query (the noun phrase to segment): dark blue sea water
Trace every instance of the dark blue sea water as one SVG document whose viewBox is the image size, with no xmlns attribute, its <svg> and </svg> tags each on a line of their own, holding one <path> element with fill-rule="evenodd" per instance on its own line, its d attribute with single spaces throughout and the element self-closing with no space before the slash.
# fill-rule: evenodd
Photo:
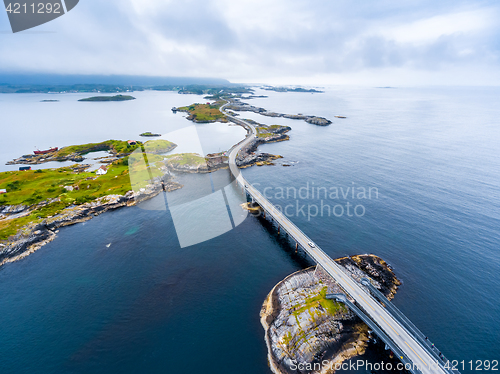
<svg viewBox="0 0 500 374">
<path fill-rule="evenodd" d="M 329 88 L 325 94 L 269 93 L 268 99 L 255 99 L 252 103 L 280 112 L 314 114 L 332 118 L 339 113 L 348 119 L 334 119 L 332 126 L 320 127 L 298 121 L 243 115 L 261 122 L 291 124 L 290 141 L 262 146 L 261 150 L 284 155 L 283 163 L 294 164 L 288 168 L 280 165 L 243 169 L 246 179 L 267 191 L 277 205 L 305 206 L 305 216 L 290 207 L 291 219 L 333 257 L 363 253 L 375 253 L 390 263 L 403 283 L 394 302 L 451 360 L 499 360 L 500 274 L 500 163 L 499 88 Z M 24 260 L 0 267 L 1 373 L 269 373 L 259 314 L 261 304 L 272 287 L 287 275 L 310 264 L 301 252 L 296 255 L 284 236 L 278 236 L 272 225 L 253 217 L 226 234 L 192 247 L 180 248 L 169 212 L 130 207 L 102 215 L 85 223 L 62 229 L 56 240 Z M 326 214 L 308 217 L 306 211 L 322 205 L 363 205 L 363 216 L 355 216 Z M 357 191 L 355 195 L 299 198 L 280 196 L 280 188 L 305 192 L 306 187 L 323 187 L 330 191 Z M 357 193 L 363 189 L 376 188 L 378 195 L 363 199 Z M 201 180 L 196 175 L 184 177 L 183 184 L 196 184 Z"/>
</svg>

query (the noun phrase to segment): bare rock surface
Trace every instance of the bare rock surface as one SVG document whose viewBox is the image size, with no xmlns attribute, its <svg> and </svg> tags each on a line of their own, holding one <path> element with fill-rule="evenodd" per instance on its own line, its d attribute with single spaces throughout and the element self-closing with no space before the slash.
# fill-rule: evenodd
<svg viewBox="0 0 500 374">
<path fill-rule="evenodd" d="M 265 300 L 260 315 L 262 324 L 265 330 L 265 338 L 268 349 L 269 364 L 273 372 L 282 374 L 295 373 L 333 373 L 336 364 L 353 357 L 363 354 L 368 340 L 368 328 L 361 320 L 342 304 L 325 298 L 328 293 L 344 293 L 341 287 L 319 266 L 300 271 L 289 276 L 275 286 Z M 389 266 L 379 257 L 372 255 L 359 255 L 335 260 L 357 279 L 368 276 L 384 295 L 391 299 L 400 283 Z M 298 363 L 302 363 L 304 367 L 311 370 L 297 370 Z"/>
<path fill-rule="evenodd" d="M 44 219 L 40 222 L 27 225 L 20 230 L 12 238 L 0 244 L 0 266 L 6 263 L 16 261 L 21 259 L 36 251 L 44 245 L 55 239 L 59 228 L 86 221 L 107 211 L 127 206 L 131 206 L 143 201 L 151 198 L 157 195 L 163 190 L 159 183 L 155 183 L 143 188 L 137 192 L 130 191 L 123 195 L 108 195 L 84 204 L 67 208 L 57 215 Z M 165 185 L 167 193 L 183 187 L 175 181 L 166 181 Z"/>
<path fill-rule="evenodd" d="M 232 100 L 230 104 L 225 108 L 232 111 L 245 111 L 257 113 L 264 116 L 273 117 L 279 117 L 291 119 L 295 119 L 304 120 L 309 123 L 321 126 L 326 126 L 332 123 L 331 121 L 325 118 L 312 115 L 295 114 L 296 115 L 273 112 L 269 111 L 264 108 L 258 107 L 253 106 L 236 99 L 237 100 Z"/>
</svg>

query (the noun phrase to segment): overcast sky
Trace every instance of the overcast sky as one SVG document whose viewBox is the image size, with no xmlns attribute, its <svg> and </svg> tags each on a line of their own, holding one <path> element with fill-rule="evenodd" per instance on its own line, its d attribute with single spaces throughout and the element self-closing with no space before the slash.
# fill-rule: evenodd
<svg viewBox="0 0 500 374">
<path fill-rule="evenodd" d="M 6 13 L 0 11 L 0 72 L 95 74 L 114 74 L 216 77 L 229 79 L 233 82 L 249 82 L 279 84 L 335 84 L 402 85 L 429 84 L 500 85 L 500 1 L 422 0 L 347 0 L 265 0 L 80 0 L 79 5 L 66 15 L 45 25 L 12 35 Z"/>
</svg>

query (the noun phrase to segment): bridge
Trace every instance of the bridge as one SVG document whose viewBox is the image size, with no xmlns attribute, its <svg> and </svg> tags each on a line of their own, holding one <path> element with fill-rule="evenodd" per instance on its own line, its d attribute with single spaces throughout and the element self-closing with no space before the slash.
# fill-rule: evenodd
<svg viewBox="0 0 500 374">
<path fill-rule="evenodd" d="M 364 280 L 362 285 L 353 279 L 345 269 L 334 261 L 316 244 L 280 211 L 263 196 L 260 192 L 244 179 L 236 163 L 238 152 L 257 137 L 257 132 L 254 126 L 248 122 L 233 116 L 224 111 L 229 102 L 220 107 L 221 112 L 234 122 L 239 124 L 246 128 L 248 132 L 247 137 L 229 150 L 229 165 L 230 171 L 239 185 L 243 186 L 247 194 L 260 206 L 267 216 L 271 216 L 280 229 L 284 230 L 295 243 L 299 246 L 340 285 L 349 298 L 342 295 L 328 295 L 332 298 L 344 303 L 366 323 L 374 332 L 399 358 L 406 366 L 407 370 L 414 374 L 460 374 L 457 370 L 448 369 L 450 363 L 420 331 L 391 303 L 371 285 L 368 279 Z"/>
</svg>

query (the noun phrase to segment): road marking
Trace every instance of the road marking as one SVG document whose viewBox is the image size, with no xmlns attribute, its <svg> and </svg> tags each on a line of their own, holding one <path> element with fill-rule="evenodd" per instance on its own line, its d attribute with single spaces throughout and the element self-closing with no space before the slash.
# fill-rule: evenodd
<svg viewBox="0 0 500 374">
<path fill-rule="evenodd" d="M 405 341 L 405 343 L 417 356 L 424 364 L 424 365 L 428 366 L 427 365 L 423 359 L 412 349 L 414 348 L 411 348 L 409 344 Z"/>
<path fill-rule="evenodd" d="M 275 206 L 266 199 L 259 191 L 252 187 L 247 189 L 247 190 L 257 202 L 261 201 L 263 203 L 260 205 L 267 209 L 280 226 L 298 242 L 310 256 L 324 268 L 328 273 L 334 273 L 338 276 L 334 279 L 338 282 L 343 280 L 346 286 L 350 288 L 353 291 L 357 291 L 344 279 L 346 275 L 345 275 L 334 261 L 319 249 L 315 249 L 307 247 L 309 239 L 301 232 L 299 228 L 292 223 L 283 213 L 277 210 Z M 428 366 L 425 361 L 421 358 L 409 344 L 405 340 L 405 343 L 426 366 Z M 398 335 L 401 335 L 383 318 L 380 314 L 380 318 Z M 357 295 L 374 311 L 375 311 L 371 304 L 364 299 L 361 295 Z M 252 130 L 252 139 L 255 138 L 255 128 L 252 126 L 247 124 Z M 240 175 L 242 184 L 248 182 Z M 248 143 L 250 139 L 249 137 L 244 144 Z"/>
<path fill-rule="evenodd" d="M 354 289 L 350 284 L 346 282 L 346 285 L 354 291 Z"/>
<path fill-rule="evenodd" d="M 368 304 L 368 305 L 372 310 L 376 310 L 371 306 L 371 304 L 366 301 L 361 295 L 358 295 L 364 302 Z"/>
<path fill-rule="evenodd" d="M 398 335 L 400 334 L 385 320 L 380 314 L 380 318 L 382 318 L 382 319 L 394 332 Z"/>
</svg>

